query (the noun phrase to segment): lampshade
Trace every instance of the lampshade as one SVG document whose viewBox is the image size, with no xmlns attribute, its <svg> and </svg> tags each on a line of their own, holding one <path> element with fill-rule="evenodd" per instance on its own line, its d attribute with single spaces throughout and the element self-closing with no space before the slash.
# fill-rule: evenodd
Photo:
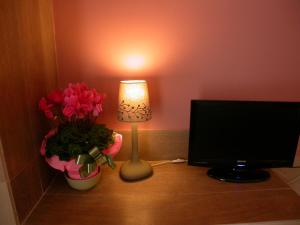
<svg viewBox="0 0 300 225">
<path fill-rule="evenodd" d="M 119 97 L 118 119 L 121 121 L 130 122 L 143 122 L 151 119 L 151 111 L 149 103 L 149 97 L 147 83 L 145 80 L 126 80 L 120 82 Z"/>
</svg>

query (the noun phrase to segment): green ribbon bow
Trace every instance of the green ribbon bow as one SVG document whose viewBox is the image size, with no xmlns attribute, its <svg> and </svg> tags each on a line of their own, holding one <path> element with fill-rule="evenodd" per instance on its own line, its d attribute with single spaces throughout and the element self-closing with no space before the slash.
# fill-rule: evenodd
<svg viewBox="0 0 300 225">
<path fill-rule="evenodd" d="M 80 177 L 83 178 L 84 178 L 90 175 L 93 171 L 97 169 L 97 165 L 102 165 L 108 163 L 109 166 L 113 168 L 115 168 L 115 165 L 113 161 L 111 156 L 109 155 L 102 154 L 98 147 L 95 147 L 88 151 L 88 154 L 79 154 L 76 159 L 76 164 L 78 164 L 82 165 L 80 169 L 79 168 Z"/>
</svg>

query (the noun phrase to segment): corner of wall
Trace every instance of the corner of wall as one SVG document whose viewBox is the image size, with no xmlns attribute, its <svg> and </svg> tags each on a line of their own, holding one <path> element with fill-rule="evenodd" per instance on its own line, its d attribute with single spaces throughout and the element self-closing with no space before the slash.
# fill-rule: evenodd
<svg viewBox="0 0 300 225">
<path fill-rule="evenodd" d="M 20 224 L 18 220 L 16 209 L 14 202 L 10 184 L 8 177 L 5 160 L 4 159 L 3 151 L 2 147 L 1 138 L 0 139 L 0 197 L 2 205 L 0 208 L 0 224 L 11 225 L 16 225 Z"/>
</svg>

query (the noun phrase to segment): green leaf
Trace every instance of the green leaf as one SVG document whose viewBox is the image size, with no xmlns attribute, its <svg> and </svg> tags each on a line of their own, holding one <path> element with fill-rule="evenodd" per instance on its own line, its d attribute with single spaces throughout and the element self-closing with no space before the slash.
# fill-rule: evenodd
<svg viewBox="0 0 300 225">
<path fill-rule="evenodd" d="M 46 149 L 46 157 L 50 157 L 54 155 L 58 155 L 61 160 L 69 160 L 76 157 L 80 154 L 88 154 L 89 150 L 96 146 L 101 151 L 108 148 L 112 144 L 114 143 L 113 130 L 107 128 L 103 125 L 98 124 L 94 124 L 88 120 L 80 120 L 78 121 L 73 121 L 64 123 L 59 126 L 57 134 L 49 138 L 47 142 Z M 108 165 L 112 168 L 116 167 L 111 157 L 112 156 L 106 156 Z"/>
</svg>

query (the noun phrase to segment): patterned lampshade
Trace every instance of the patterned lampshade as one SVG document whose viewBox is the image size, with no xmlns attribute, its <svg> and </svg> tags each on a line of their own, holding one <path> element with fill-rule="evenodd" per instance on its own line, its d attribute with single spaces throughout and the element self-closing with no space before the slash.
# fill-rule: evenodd
<svg viewBox="0 0 300 225">
<path fill-rule="evenodd" d="M 118 120 L 126 122 L 142 122 L 147 121 L 151 119 L 151 111 L 149 103 L 149 97 L 147 83 L 145 80 L 127 80 L 120 82 L 119 97 Z"/>
</svg>

